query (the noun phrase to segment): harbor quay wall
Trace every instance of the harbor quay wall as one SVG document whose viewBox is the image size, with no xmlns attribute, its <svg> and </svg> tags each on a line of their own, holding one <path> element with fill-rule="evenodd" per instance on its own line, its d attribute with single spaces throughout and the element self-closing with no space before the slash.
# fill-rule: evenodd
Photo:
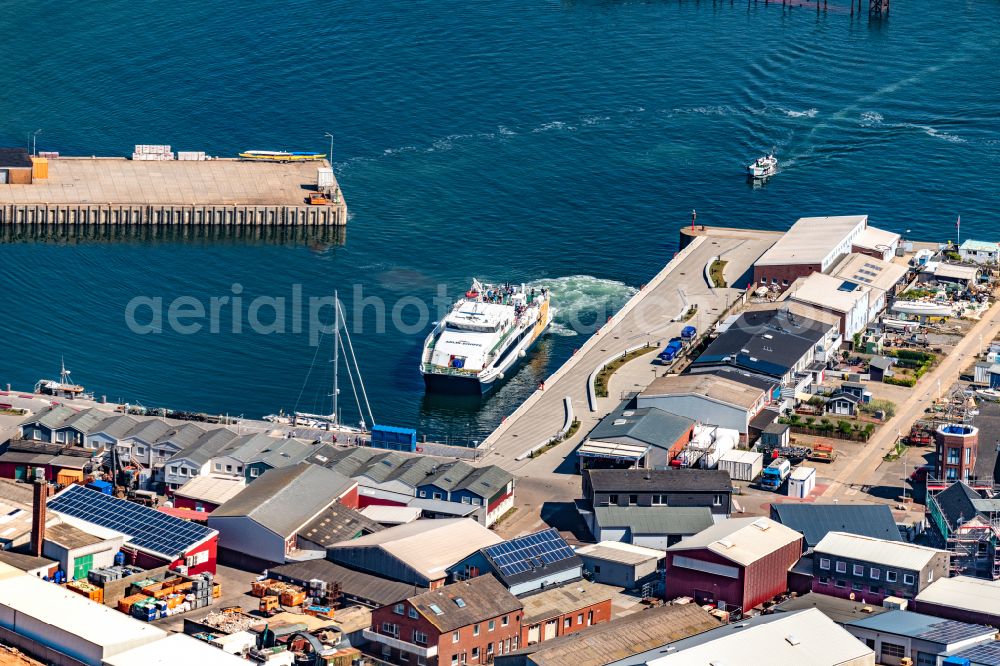
<svg viewBox="0 0 1000 666">
<path fill-rule="evenodd" d="M 307 206 L 281 205 L 210 205 L 204 204 L 186 205 L 164 204 L 147 205 L 133 204 L 28 204 L 0 204 L 0 224 L 51 224 L 124 225 L 255 226 L 345 226 L 347 221 L 346 205 Z"/>
</svg>

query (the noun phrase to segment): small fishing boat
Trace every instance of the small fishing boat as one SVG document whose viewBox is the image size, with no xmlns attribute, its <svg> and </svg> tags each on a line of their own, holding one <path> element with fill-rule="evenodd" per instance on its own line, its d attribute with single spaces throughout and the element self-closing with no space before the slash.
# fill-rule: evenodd
<svg viewBox="0 0 1000 666">
<path fill-rule="evenodd" d="M 239 157 L 243 160 L 248 161 L 278 162 L 283 163 L 287 162 L 318 161 L 323 160 L 328 156 L 323 153 L 305 152 L 269 151 L 259 150 L 252 150 L 239 153 Z"/>
<path fill-rule="evenodd" d="M 778 161 L 772 152 L 765 156 L 759 157 L 753 162 L 746 167 L 748 178 L 753 179 L 761 179 L 768 178 L 774 175 L 777 171 Z"/>
<path fill-rule="evenodd" d="M 986 388 L 982 389 L 977 389 L 974 394 L 981 399 L 994 402 L 1000 402 L 1000 391 L 990 388 Z"/>
</svg>

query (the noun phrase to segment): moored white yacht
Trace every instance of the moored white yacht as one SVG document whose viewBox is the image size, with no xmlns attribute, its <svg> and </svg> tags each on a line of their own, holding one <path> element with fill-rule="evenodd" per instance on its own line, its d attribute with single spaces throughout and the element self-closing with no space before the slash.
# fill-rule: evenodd
<svg viewBox="0 0 1000 666">
<path fill-rule="evenodd" d="M 550 325 L 554 312 L 550 305 L 549 290 L 515 285 L 490 285 L 474 280 L 471 287 L 427 337 L 423 349 L 420 368 L 427 390 L 454 393 L 485 393 L 517 363 Z"/>
</svg>

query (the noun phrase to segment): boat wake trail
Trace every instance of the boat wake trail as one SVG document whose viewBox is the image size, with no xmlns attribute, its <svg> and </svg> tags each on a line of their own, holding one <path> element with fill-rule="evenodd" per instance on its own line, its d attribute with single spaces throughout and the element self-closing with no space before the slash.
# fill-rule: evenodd
<svg viewBox="0 0 1000 666">
<path fill-rule="evenodd" d="M 553 294 L 553 306 L 557 309 L 551 330 L 555 335 L 570 336 L 591 332 L 604 323 L 606 319 L 616 313 L 638 290 L 622 282 L 585 275 L 570 276 L 540 280 L 530 283 L 529 287 L 538 287 L 550 289 Z"/>
</svg>

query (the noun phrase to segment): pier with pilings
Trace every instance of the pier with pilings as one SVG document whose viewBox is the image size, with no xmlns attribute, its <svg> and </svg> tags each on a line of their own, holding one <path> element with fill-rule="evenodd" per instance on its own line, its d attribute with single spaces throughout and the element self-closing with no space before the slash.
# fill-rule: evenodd
<svg viewBox="0 0 1000 666">
<path fill-rule="evenodd" d="M 319 169 L 330 166 L 324 161 L 293 163 L 261 163 L 230 159 L 146 161 L 99 157 L 59 157 L 48 159 L 46 178 L 35 177 L 29 184 L 0 184 L 0 224 L 67 225 L 171 225 L 247 227 L 254 226 L 345 226 L 347 221 L 346 203 L 335 180 L 325 185 L 332 193 L 329 204 L 311 205 L 307 203 L 309 193 L 317 191 Z"/>
</svg>

